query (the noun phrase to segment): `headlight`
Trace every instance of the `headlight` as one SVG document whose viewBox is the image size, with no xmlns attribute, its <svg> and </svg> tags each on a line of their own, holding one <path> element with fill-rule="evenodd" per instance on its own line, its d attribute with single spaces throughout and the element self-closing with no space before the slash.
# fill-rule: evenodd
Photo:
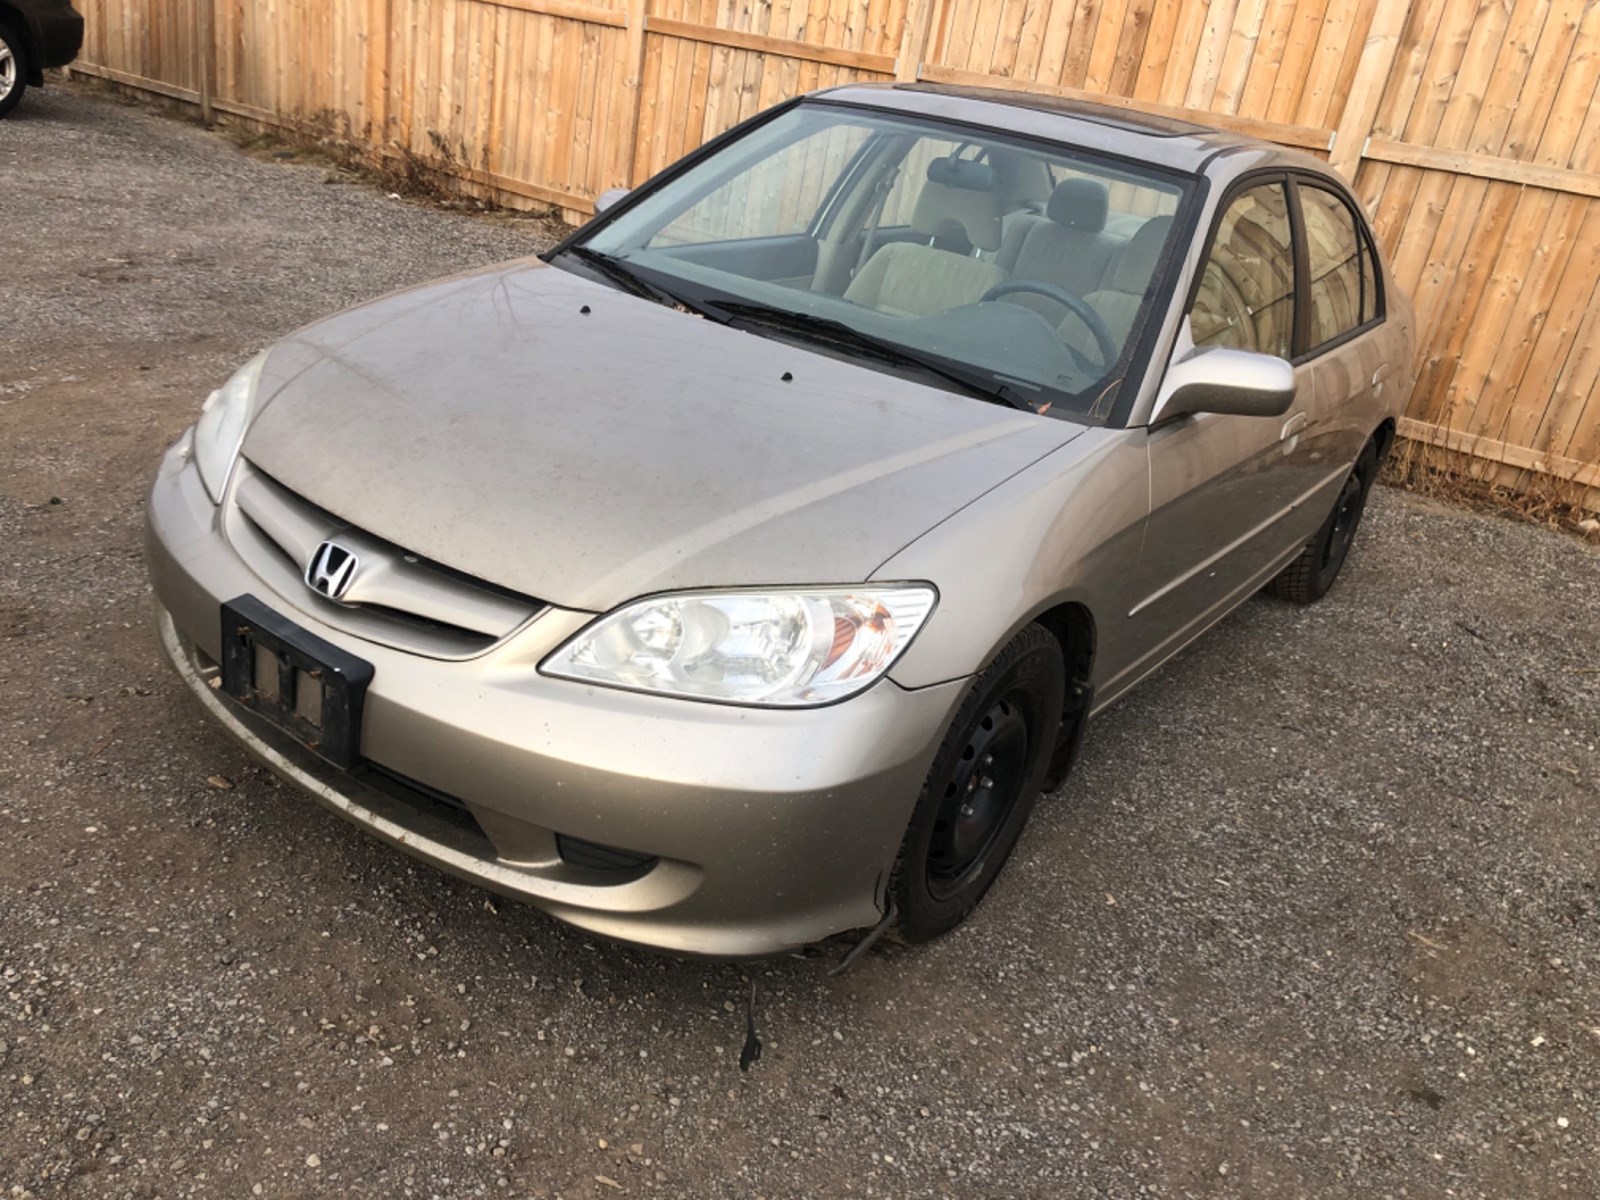
<svg viewBox="0 0 1600 1200">
<path fill-rule="evenodd" d="M 240 446 L 245 428 L 254 406 L 257 385 L 266 356 L 264 351 L 244 366 L 221 388 L 211 393 L 205 402 L 194 432 L 194 457 L 202 481 L 214 502 L 220 502 L 223 489 Z"/>
<path fill-rule="evenodd" d="M 927 583 L 832 590 L 790 589 L 761 592 L 701 592 L 662 596 L 634 602 L 594 622 L 544 661 L 540 670 L 548 675 L 635 690 L 755 706 L 796 707 L 821 705 L 860 692 L 882 676 L 910 642 L 935 605 L 936 593 Z"/>
</svg>

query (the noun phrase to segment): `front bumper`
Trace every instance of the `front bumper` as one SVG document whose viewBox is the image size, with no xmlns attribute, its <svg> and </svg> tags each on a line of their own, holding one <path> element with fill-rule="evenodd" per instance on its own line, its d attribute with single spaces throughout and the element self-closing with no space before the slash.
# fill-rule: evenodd
<svg viewBox="0 0 1600 1200">
<path fill-rule="evenodd" d="M 147 550 L 164 648 L 180 674 L 211 715 L 265 763 L 334 811 L 415 856 L 605 936 L 679 952 L 735 956 L 777 952 L 878 921 L 887 876 L 934 752 L 965 685 L 960 681 L 908 692 L 887 680 L 845 703 L 807 711 L 759 710 L 640 695 L 542 677 L 536 664 L 591 616 L 552 608 L 482 655 L 462 661 L 427 658 L 342 633 L 273 591 L 230 549 L 184 444 L 173 447 L 162 464 L 148 505 Z M 361 732 L 361 754 L 390 778 L 397 775 L 460 803 L 470 818 L 402 800 L 370 776 L 336 770 L 277 735 L 210 685 L 220 650 L 220 603 L 251 592 L 304 628 L 374 664 Z M 558 835 L 650 857 L 638 871 L 608 872 L 563 858 Z"/>
</svg>

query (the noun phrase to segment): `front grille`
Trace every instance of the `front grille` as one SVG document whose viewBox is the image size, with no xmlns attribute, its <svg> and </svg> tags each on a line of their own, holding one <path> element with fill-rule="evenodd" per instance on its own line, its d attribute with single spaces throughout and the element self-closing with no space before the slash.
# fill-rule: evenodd
<svg viewBox="0 0 1600 1200">
<path fill-rule="evenodd" d="M 357 528 L 287 488 L 249 462 L 242 460 L 228 520 L 228 535 L 236 550 L 281 596 L 326 623 L 366 638 L 435 657 L 465 657 L 481 652 L 526 623 L 547 607 L 540 601 L 499 588 L 419 556 Z M 312 590 L 305 582 L 306 568 L 323 542 L 333 538 L 361 561 L 346 593 L 336 603 Z"/>
<path fill-rule="evenodd" d="M 363 783 L 411 809 L 435 820 L 442 820 L 480 841 L 488 854 L 495 853 L 490 840 L 464 803 L 458 798 L 367 759 L 358 770 Z M 567 865 L 606 874 L 612 878 L 598 882 L 620 884 L 641 876 L 658 863 L 657 857 L 557 834 L 555 838 L 559 856 Z"/>
<path fill-rule="evenodd" d="M 482 843 L 486 854 L 493 855 L 493 848 L 481 827 L 463 803 L 455 797 L 368 760 L 357 769 L 361 782 L 386 796 L 427 817 L 447 823 Z"/>
</svg>

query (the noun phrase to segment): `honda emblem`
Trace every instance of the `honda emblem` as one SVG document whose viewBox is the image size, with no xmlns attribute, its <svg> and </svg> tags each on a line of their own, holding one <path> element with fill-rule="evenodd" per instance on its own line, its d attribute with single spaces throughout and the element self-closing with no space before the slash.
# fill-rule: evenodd
<svg viewBox="0 0 1600 1200">
<path fill-rule="evenodd" d="M 339 600 L 345 595 L 354 579 L 359 563 L 357 555 L 345 547 L 333 541 L 324 541 L 319 545 L 305 571 L 305 582 L 312 590 L 332 600 Z"/>
</svg>

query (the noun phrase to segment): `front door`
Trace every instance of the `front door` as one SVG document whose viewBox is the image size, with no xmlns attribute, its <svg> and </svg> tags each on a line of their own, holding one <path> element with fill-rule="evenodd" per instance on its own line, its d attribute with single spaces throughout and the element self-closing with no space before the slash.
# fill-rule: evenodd
<svg viewBox="0 0 1600 1200">
<path fill-rule="evenodd" d="M 1270 418 L 1205 413 L 1177 418 L 1147 431 L 1152 507 L 1139 571 L 1141 596 L 1127 616 L 1148 654 L 1128 672 L 1130 683 L 1272 576 L 1302 539 L 1293 517 L 1297 504 L 1315 483 L 1308 442 L 1315 413 L 1315 383 L 1310 366 L 1296 368 L 1297 397 L 1286 415 Z M 1271 179 L 1242 190 L 1223 208 L 1189 317 L 1189 337 L 1198 350 L 1226 346 L 1290 359 L 1294 356 L 1296 258 L 1286 179 Z"/>
</svg>

